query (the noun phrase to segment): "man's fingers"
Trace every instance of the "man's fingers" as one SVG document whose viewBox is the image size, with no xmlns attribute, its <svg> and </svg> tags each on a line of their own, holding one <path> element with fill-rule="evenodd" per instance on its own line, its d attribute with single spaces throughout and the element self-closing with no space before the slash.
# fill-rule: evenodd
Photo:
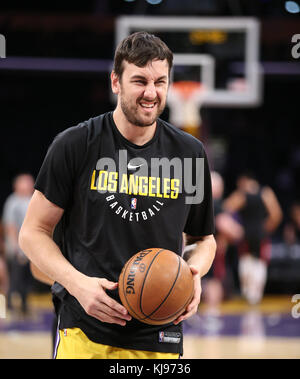
<svg viewBox="0 0 300 379">
<path fill-rule="evenodd" d="M 100 302 L 104 305 L 108 307 L 106 308 L 112 310 L 107 313 L 111 315 L 113 310 L 115 316 L 121 318 L 123 318 L 127 320 L 130 320 L 127 309 L 116 301 L 106 294 L 105 289 L 112 290 L 117 288 L 118 287 L 118 283 L 109 281 L 106 279 L 101 279 L 99 283 L 100 287 L 104 290 L 101 296 Z"/>
<path fill-rule="evenodd" d="M 124 326 L 126 325 L 126 321 L 117 317 L 111 316 L 105 313 L 102 310 L 98 309 L 100 310 L 96 310 L 90 314 L 90 315 L 99 320 L 103 322 L 109 323 L 113 324 L 111 323 L 120 324 L 118 325 Z"/>
<path fill-rule="evenodd" d="M 199 308 L 195 307 L 193 308 L 189 311 L 186 310 L 183 314 L 180 315 L 177 319 L 172 322 L 176 325 L 184 320 L 185 320 L 197 313 L 197 309 Z"/>
<path fill-rule="evenodd" d="M 191 271 L 193 275 L 197 275 L 199 272 L 199 271 L 195 266 L 191 265 L 189 266 Z"/>
<path fill-rule="evenodd" d="M 194 308 L 198 306 L 200 302 L 201 294 L 202 291 L 201 286 L 196 286 L 195 290 L 194 295 L 189 305 L 187 306 L 186 311 L 189 312 Z"/>
<path fill-rule="evenodd" d="M 198 269 L 194 266 L 190 266 L 191 271 L 193 275 L 194 285 L 194 293 L 192 298 L 185 311 L 175 320 L 172 322 L 176 325 L 184 320 L 185 320 L 197 313 L 202 291 L 200 278 Z"/>
<path fill-rule="evenodd" d="M 104 292 L 101 297 L 100 301 L 105 304 L 110 308 L 111 308 L 116 311 L 119 315 L 120 316 L 128 315 L 128 312 L 126 308 L 110 297 Z"/>
<path fill-rule="evenodd" d="M 113 282 L 106 279 L 100 279 L 99 282 L 100 286 L 101 286 L 106 289 L 111 290 L 113 290 L 117 288 L 118 287 L 118 283 L 117 282 Z"/>
<path fill-rule="evenodd" d="M 119 314 L 121 313 L 114 310 L 114 309 L 110 307 L 103 303 L 101 305 L 101 309 L 98 309 L 109 316 L 118 318 L 123 319 L 129 321 L 130 321 L 132 317 L 128 314 L 124 315 L 125 314 Z"/>
</svg>

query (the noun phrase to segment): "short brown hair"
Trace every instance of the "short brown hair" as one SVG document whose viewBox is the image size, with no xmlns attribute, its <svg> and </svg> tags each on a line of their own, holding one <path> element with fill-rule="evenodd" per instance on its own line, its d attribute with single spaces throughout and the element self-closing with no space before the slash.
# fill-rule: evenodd
<svg viewBox="0 0 300 379">
<path fill-rule="evenodd" d="M 153 60 L 167 60 L 169 65 L 169 74 L 173 64 L 173 53 L 163 41 L 158 37 L 152 34 L 150 34 L 144 31 L 140 31 L 132 34 L 125 38 L 117 47 L 114 58 L 114 65 L 113 69 L 119 78 L 121 78 L 124 69 L 123 62 L 125 59 L 128 63 L 132 63 L 139 67 L 145 67 L 147 63 Z"/>
</svg>

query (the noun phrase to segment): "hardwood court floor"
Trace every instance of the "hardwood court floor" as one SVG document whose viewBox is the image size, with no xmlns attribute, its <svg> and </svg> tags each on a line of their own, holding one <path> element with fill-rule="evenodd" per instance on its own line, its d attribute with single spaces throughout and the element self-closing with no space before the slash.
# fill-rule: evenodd
<svg viewBox="0 0 300 379">
<path fill-rule="evenodd" d="M 294 304 L 291 301 L 292 296 L 268 296 L 263 299 L 261 304 L 257 306 L 249 306 L 242 298 L 237 298 L 222 304 L 217 314 L 211 314 L 205 305 L 201 305 L 198 314 L 186 322 L 184 326 L 185 335 L 184 340 L 184 358 L 195 359 L 203 358 L 224 359 L 291 359 L 300 358 L 300 318 L 295 319 L 292 315 L 291 311 Z"/>
<path fill-rule="evenodd" d="M 300 338 L 296 339 L 277 337 L 260 338 L 238 337 L 199 337 L 185 336 L 184 353 L 184 358 L 189 359 L 300 359 Z"/>
<path fill-rule="evenodd" d="M 211 314 L 207 308 L 202 304 L 197 315 L 185 322 L 184 327 L 184 359 L 218 358 L 231 359 L 250 358 L 300 358 L 300 318 L 296 319 L 291 316 L 291 296 L 266 296 L 258 307 L 249 307 L 242 299 L 238 298 L 225 302 L 221 306 L 218 314 Z M 51 328 L 52 312 L 51 299 L 49 295 L 32 295 L 30 299 L 31 315 L 24 320 L 9 314 L 6 319 L 0 319 L 0 359 L 12 359 L 17 358 L 30 359 L 50 359 L 52 352 Z"/>
<path fill-rule="evenodd" d="M 0 333 L 0 359 L 47 359 L 51 358 L 51 353 L 52 349 L 51 344 L 51 337 L 49 332 L 10 332 L 6 333 Z"/>
</svg>

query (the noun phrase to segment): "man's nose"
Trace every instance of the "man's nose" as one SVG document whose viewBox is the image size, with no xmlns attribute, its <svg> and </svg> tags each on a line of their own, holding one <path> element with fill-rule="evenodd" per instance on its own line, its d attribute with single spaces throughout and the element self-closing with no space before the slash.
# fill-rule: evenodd
<svg viewBox="0 0 300 379">
<path fill-rule="evenodd" d="M 154 83 L 148 83 L 146 86 L 144 93 L 144 97 L 145 99 L 154 100 L 156 97 L 156 88 Z"/>
</svg>

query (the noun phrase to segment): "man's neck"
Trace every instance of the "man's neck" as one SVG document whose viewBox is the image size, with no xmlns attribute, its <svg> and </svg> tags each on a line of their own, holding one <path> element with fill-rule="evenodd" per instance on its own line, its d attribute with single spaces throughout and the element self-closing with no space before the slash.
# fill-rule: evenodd
<svg viewBox="0 0 300 379">
<path fill-rule="evenodd" d="M 128 121 L 124 115 L 122 111 L 117 108 L 113 113 L 113 118 L 116 125 L 119 131 L 123 136 L 125 138 L 129 141 L 139 146 L 142 146 L 148 142 L 152 139 L 155 133 L 156 129 L 156 122 L 150 126 L 141 127 L 133 124 Z"/>
</svg>

